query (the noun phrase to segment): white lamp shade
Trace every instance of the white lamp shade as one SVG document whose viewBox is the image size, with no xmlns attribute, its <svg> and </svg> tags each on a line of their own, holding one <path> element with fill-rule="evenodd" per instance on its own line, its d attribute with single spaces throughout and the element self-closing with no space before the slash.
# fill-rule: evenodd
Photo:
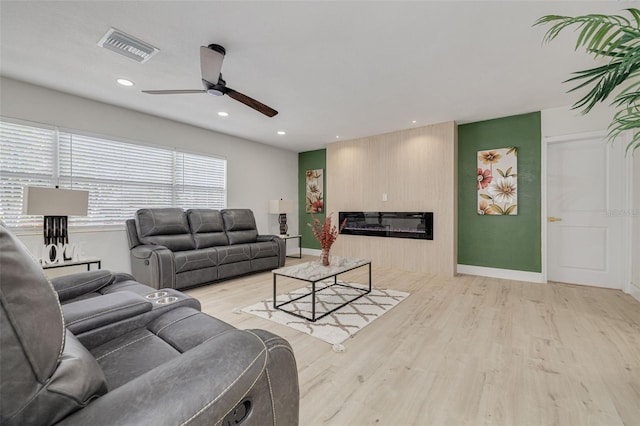
<svg viewBox="0 0 640 426">
<path fill-rule="evenodd" d="M 282 214 L 291 213 L 293 210 L 293 200 L 288 200 L 281 199 L 279 200 L 270 200 L 270 214 Z"/>
<path fill-rule="evenodd" d="M 88 215 L 88 200 L 89 192 L 80 190 L 71 190 L 43 187 L 28 187 L 24 187 L 23 200 L 23 213 L 31 215 L 60 216 L 67 216 L 71 215 L 84 216 Z"/>
</svg>

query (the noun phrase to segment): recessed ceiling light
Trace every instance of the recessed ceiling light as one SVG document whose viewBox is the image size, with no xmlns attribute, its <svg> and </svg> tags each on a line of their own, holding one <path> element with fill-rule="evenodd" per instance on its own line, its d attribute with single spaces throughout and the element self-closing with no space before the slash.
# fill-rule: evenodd
<svg viewBox="0 0 640 426">
<path fill-rule="evenodd" d="M 338 139 L 341 137 L 337 135 L 336 136 L 335 138 Z"/>
<path fill-rule="evenodd" d="M 415 120 L 412 121 L 413 125 L 414 124 L 418 122 Z"/>
<path fill-rule="evenodd" d="M 276 134 L 281 135 L 285 135 L 286 133 L 286 132 L 281 130 L 276 132 L 278 133 Z"/>
<path fill-rule="evenodd" d="M 131 81 L 127 79 L 121 78 L 119 78 L 115 81 L 121 85 L 123 86 L 130 87 L 134 85 L 135 84 Z"/>
<path fill-rule="evenodd" d="M 229 113 L 222 111 L 221 111 L 217 113 L 219 114 L 218 115 L 222 117 L 225 117 L 229 116 Z"/>
</svg>

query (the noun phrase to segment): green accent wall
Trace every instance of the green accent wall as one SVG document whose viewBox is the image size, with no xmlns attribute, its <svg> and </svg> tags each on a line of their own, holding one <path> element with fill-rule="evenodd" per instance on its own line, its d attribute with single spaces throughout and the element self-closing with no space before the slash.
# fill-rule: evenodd
<svg viewBox="0 0 640 426">
<path fill-rule="evenodd" d="M 324 204 L 326 207 L 326 149 L 319 150 L 298 153 L 298 162 L 299 174 L 298 178 L 299 188 L 298 194 L 299 216 L 299 229 L 302 236 L 302 247 L 321 250 L 320 244 L 313 235 L 310 228 L 307 224 L 312 222 L 311 214 L 306 212 L 306 207 L 305 203 L 306 197 L 306 170 L 323 169 L 324 187 L 325 191 L 324 196 Z M 326 218 L 324 212 L 320 214 L 314 214 L 315 217 L 322 221 Z"/>
<path fill-rule="evenodd" d="M 541 116 L 540 112 L 526 114 L 461 125 L 458 128 L 458 264 L 535 272 L 541 272 Z M 514 146 L 518 148 L 518 216 L 477 215 L 477 152 L 481 150 L 509 147 Z"/>
</svg>

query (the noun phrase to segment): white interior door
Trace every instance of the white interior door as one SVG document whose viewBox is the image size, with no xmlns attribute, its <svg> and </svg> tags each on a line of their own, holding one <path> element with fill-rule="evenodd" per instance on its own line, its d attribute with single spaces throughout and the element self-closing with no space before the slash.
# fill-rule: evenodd
<svg viewBox="0 0 640 426">
<path fill-rule="evenodd" d="M 547 250 L 548 280 L 561 282 L 622 289 L 624 258 L 623 230 L 625 217 L 617 212 L 624 212 L 624 199 L 626 186 L 624 168 L 624 144 L 619 141 L 614 144 L 608 143 L 605 135 L 563 138 L 547 141 Z"/>
</svg>

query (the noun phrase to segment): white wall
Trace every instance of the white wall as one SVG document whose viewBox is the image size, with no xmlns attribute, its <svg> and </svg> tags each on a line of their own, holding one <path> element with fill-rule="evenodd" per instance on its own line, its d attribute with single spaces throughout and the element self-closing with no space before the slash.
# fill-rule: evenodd
<svg viewBox="0 0 640 426">
<path fill-rule="evenodd" d="M 542 137 L 554 137 L 582 133 L 601 131 L 606 131 L 609 124 L 613 117 L 615 110 L 603 104 L 599 104 L 591 110 L 588 114 L 584 115 L 579 111 L 566 107 L 541 110 L 542 126 Z"/>
<path fill-rule="evenodd" d="M 640 300 L 640 148 L 635 151 L 633 164 L 633 172 L 634 176 L 632 182 L 633 186 L 632 190 L 633 196 L 632 223 L 633 230 L 632 245 L 632 271 L 630 292 L 636 299 Z"/>
<path fill-rule="evenodd" d="M 600 131 L 605 132 L 615 113 L 615 109 L 606 104 L 599 104 L 585 115 L 578 111 L 566 107 L 543 110 L 541 115 L 542 121 L 542 132 L 543 138 Z M 626 271 L 622 275 L 630 277 L 630 282 L 623 283 L 623 290 L 633 295 L 636 299 L 640 300 L 640 152 L 638 149 L 634 157 L 625 159 L 634 165 L 628 164 L 629 168 L 633 168 L 631 178 L 631 190 L 627 192 L 632 196 L 629 201 L 632 229 L 631 249 L 629 267 L 632 271 Z M 619 144 L 626 144 L 625 139 L 613 142 Z"/>
<path fill-rule="evenodd" d="M 250 208 L 254 212 L 259 232 L 263 234 L 278 233 L 277 216 L 268 214 L 269 199 L 289 198 L 297 202 L 297 153 L 134 111 L 6 78 L 0 78 L 0 115 L 8 117 L 37 122 L 92 134 L 169 147 L 178 147 L 191 152 L 224 156 L 227 160 L 227 204 L 229 208 Z M 103 258 L 102 268 L 126 272 L 130 271 L 129 253 L 124 228 L 119 230 L 90 232 L 70 230 L 70 242 L 82 241 L 85 254 Z M 42 242 L 41 234 L 19 235 L 33 252 Z M 290 233 L 298 234 L 298 215 L 287 215 Z"/>
</svg>

